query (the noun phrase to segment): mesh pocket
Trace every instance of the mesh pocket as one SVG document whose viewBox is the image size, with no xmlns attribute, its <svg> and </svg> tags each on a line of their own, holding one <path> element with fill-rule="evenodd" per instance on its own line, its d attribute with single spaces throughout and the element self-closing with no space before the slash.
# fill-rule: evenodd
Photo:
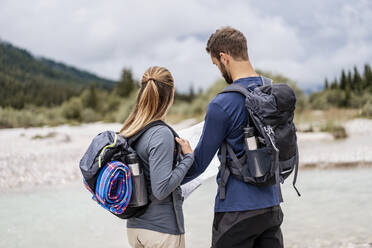
<svg viewBox="0 0 372 248">
<path fill-rule="evenodd" d="M 246 162 L 242 172 L 243 173 L 243 177 L 252 177 L 257 178 L 262 177 L 270 173 L 270 171 L 272 163 L 272 152 L 270 148 L 264 147 L 266 148 L 262 148 L 254 150 L 247 150 L 246 153 Z"/>
<path fill-rule="evenodd" d="M 293 171 L 296 164 L 296 157 L 297 159 L 296 155 L 294 156 L 288 160 L 284 161 L 279 161 L 279 163 L 280 173 L 283 179 L 286 179 Z"/>
<path fill-rule="evenodd" d="M 143 172 L 139 173 L 141 174 L 134 176 L 135 175 L 130 176 L 132 177 L 132 193 L 131 200 L 129 204 L 129 206 L 134 207 L 138 207 L 143 206 L 148 204 L 148 197 L 147 192 L 146 183 Z"/>
</svg>

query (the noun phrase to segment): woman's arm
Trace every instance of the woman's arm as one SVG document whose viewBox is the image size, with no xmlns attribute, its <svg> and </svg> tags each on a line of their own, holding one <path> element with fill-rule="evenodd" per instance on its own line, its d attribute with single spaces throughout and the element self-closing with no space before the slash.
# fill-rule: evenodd
<svg viewBox="0 0 372 248">
<path fill-rule="evenodd" d="M 150 176 L 152 192 L 154 197 L 160 200 L 164 199 L 172 193 L 181 183 L 188 170 L 194 162 L 193 155 L 191 154 L 186 154 L 182 160 L 174 170 L 173 167 L 173 163 L 175 142 L 173 134 L 166 126 L 162 126 L 154 132 L 151 137 L 148 144 L 148 145 Z"/>
</svg>

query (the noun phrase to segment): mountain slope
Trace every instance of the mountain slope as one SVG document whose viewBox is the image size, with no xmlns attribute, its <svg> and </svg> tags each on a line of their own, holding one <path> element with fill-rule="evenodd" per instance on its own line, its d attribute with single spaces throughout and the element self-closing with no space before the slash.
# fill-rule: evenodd
<svg viewBox="0 0 372 248">
<path fill-rule="evenodd" d="M 113 88 L 116 82 L 106 79 L 101 78 L 91 73 L 45 58 L 37 58 L 27 51 L 16 47 L 8 43 L 0 41 L 0 106 L 4 107 L 9 106 L 16 108 L 22 108 L 28 104 L 40 106 L 52 106 L 60 104 L 67 99 L 80 93 L 82 89 L 87 87 L 91 84 L 108 90 Z"/>
</svg>

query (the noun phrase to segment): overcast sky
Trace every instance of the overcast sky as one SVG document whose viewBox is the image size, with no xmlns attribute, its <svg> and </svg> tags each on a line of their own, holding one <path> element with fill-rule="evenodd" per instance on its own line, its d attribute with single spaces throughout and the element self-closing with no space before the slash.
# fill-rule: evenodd
<svg viewBox="0 0 372 248">
<path fill-rule="evenodd" d="M 263 1 L 233 0 L 228 1 L 194 0 L 181 1 L 169 0 L 143 1 L 115 0 L 0 0 L 0 38 L 20 47 L 25 48 L 35 55 L 46 57 L 85 69 L 108 78 L 118 80 L 122 67 L 131 67 L 138 79 L 150 65 L 160 65 L 169 68 L 175 79 L 176 86 L 180 91 L 188 90 L 191 84 L 198 88 L 206 88 L 221 76 L 216 67 L 212 65 L 209 55 L 204 51 L 209 35 L 219 27 L 229 25 L 241 30 L 247 36 L 249 55 L 252 63 L 257 68 L 283 74 L 297 81 L 299 85 L 305 88 L 312 88 L 323 83 L 325 76 L 332 80 L 344 68 L 351 68 L 354 64 L 361 68 L 365 63 L 372 63 L 372 0 L 318 0 L 314 1 L 282 0 Z"/>
</svg>

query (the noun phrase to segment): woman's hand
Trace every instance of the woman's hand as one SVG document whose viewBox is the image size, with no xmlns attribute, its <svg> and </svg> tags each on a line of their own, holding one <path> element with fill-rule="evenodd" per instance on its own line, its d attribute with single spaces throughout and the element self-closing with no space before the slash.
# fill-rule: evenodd
<svg viewBox="0 0 372 248">
<path fill-rule="evenodd" d="M 191 155 L 193 152 L 193 151 L 188 140 L 176 137 L 177 138 L 175 138 L 177 142 L 181 147 L 181 148 L 183 155 L 190 153 Z"/>
</svg>

